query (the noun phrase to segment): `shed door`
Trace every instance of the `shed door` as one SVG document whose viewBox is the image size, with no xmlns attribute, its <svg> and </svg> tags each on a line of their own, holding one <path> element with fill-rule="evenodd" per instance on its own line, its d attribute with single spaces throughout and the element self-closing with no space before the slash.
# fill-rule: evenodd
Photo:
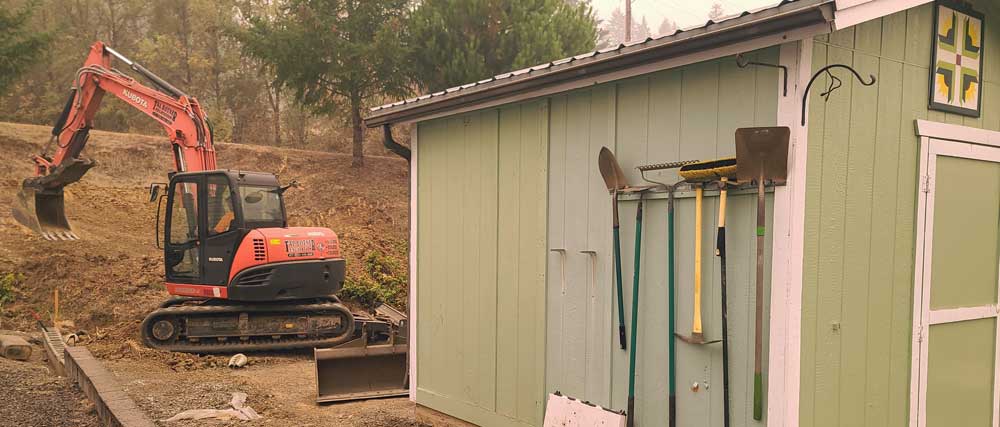
<svg viewBox="0 0 1000 427">
<path fill-rule="evenodd" d="M 1000 148 L 929 139 L 923 146 L 921 195 L 918 216 L 918 244 L 915 304 L 914 382 L 911 397 L 911 427 L 998 426 L 998 404 L 1000 400 L 997 384 L 998 344 L 1000 337 L 997 327 L 999 249 L 1000 245 Z"/>
</svg>

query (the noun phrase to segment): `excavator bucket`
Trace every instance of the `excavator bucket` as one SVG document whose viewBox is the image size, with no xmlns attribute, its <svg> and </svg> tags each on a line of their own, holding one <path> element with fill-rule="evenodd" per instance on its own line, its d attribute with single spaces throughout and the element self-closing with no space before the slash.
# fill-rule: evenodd
<svg viewBox="0 0 1000 427">
<path fill-rule="evenodd" d="M 54 169 L 51 174 L 24 179 L 17 199 L 13 205 L 12 214 L 17 221 L 49 240 L 75 240 L 79 238 L 73 231 L 65 215 L 64 194 L 63 190 L 66 185 L 76 182 L 96 163 L 88 159 L 73 159 Z"/>
<path fill-rule="evenodd" d="M 315 357 L 318 392 L 317 403 L 327 403 L 404 396 L 408 395 L 408 373 L 406 332 L 408 325 L 405 315 L 385 305 L 378 307 L 374 317 L 357 314 L 355 321 L 356 328 L 355 339 L 333 348 L 325 349 L 315 349 Z"/>
</svg>

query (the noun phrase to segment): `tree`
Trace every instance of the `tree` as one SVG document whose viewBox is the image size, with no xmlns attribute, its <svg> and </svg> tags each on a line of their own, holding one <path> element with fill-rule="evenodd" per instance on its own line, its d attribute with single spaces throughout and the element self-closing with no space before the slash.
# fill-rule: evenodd
<svg viewBox="0 0 1000 427">
<path fill-rule="evenodd" d="M 409 24 L 413 47 L 410 61 L 413 65 L 415 79 L 425 89 L 433 91 L 483 79 L 494 75 L 593 50 L 598 36 L 593 12 L 589 2 L 571 3 L 563 0 L 424 0 L 414 12 Z"/>
<path fill-rule="evenodd" d="M 678 28 L 676 23 L 668 18 L 664 18 L 659 27 L 657 35 L 662 36 L 670 35 L 676 32 L 677 28 Z"/>
<path fill-rule="evenodd" d="M 615 44 L 625 43 L 625 37 L 626 19 L 619 7 L 612 11 L 612 12 L 607 24 L 607 28 L 610 33 L 611 38 Z M 631 36 L 631 41 L 640 41 L 646 39 L 651 33 L 646 20 L 645 15 L 641 20 L 637 20 L 633 17 Z"/>
<path fill-rule="evenodd" d="M 352 130 L 353 167 L 363 166 L 363 128 L 361 112 L 367 101 L 380 96 L 403 96 L 408 92 L 406 50 L 403 44 L 408 0 L 290 0 L 274 20 L 265 20 L 255 16 L 250 18 L 249 27 L 238 35 L 246 52 L 262 61 L 275 72 L 275 83 L 290 90 L 292 96 L 318 113 L 331 115 L 339 111 L 348 110 Z"/>
<path fill-rule="evenodd" d="M 19 11 L 11 11 L 7 6 L 4 1 L 0 1 L 0 93 L 2 93 L 36 61 L 40 58 L 49 42 L 49 35 L 42 33 L 31 32 L 27 29 L 35 4 L 30 3 Z"/>
<path fill-rule="evenodd" d="M 712 6 L 709 12 L 708 16 L 711 20 L 715 21 L 722 17 L 725 13 L 722 4 L 716 1 Z"/>
</svg>

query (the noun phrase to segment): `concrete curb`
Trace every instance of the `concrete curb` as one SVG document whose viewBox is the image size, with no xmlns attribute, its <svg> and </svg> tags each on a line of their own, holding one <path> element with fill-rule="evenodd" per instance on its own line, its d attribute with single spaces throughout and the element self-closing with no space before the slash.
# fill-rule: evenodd
<svg viewBox="0 0 1000 427">
<path fill-rule="evenodd" d="M 121 388 L 111 373 L 105 369 L 98 359 L 94 358 L 86 347 L 65 347 L 65 368 L 68 378 L 76 382 L 84 393 L 95 405 L 99 418 L 103 425 L 114 427 L 154 427 L 153 421 L 148 417 L 136 406 L 134 402 Z"/>
<path fill-rule="evenodd" d="M 65 347 L 61 334 L 57 328 L 46 328 L 42 327 L 43 337 L 43 343 L 48 362 L 57 376 L 66 376 L 65 367 Z"/>
</svg>

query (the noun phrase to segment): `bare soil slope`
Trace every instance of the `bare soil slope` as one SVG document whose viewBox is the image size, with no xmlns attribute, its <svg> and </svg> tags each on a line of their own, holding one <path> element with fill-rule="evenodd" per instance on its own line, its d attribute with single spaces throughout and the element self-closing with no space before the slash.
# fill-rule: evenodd
<svg viewBox="0 0 1000 427">
<path fill-rule="evenodd" d="M 0 207 L 0 273 L 11 272 L 25 276 L 16 291 L 14 303 L 6 307 L 4 326 L 32 329 L 31 310 L 44 315 L 51 311 L 53 289 L 60 287 L 62 318 L 74 321 L 77 328 L 87 331 L 99 354 L 108 350 L 102 343 L 120 348 L 136 338 L 138 321 L 167 296 L 162 283 L 162 252 L 154 248 L 155 204 L 148 203 L 148 184 L 165 181 L 172 164 L 169 143 L 163 138 L 93 131 L 84 155 L 99 162 L 81 181 L 66 188 L 66 214 L 82 240 L 50 242 L 36 236 L 14 221 L 8 210 L 15 199 L 21 180 L 33 172 L 29 156 L 40 151 L 48 141 L 49 128 L 0 122 Z M 348 155 L 269 147 L 217 144 L 219 167 L 274 172 L 285 182 L 296 179 L 303 187 L 286 192 L 290 224 L 294 226 L 326 226 L 340 235 L 350 275 L 361 275 L 363 254 L 377 249 L 405 265 L 408 233 L 408 179 L 406 162 L 397 158 L 369 157 L 365 169 L 351 169 Z"/>
<path fill-rule="evenodd" d="M 63 332 L 84 332 L 80 339 L 113 371 L 139 405 L 153 418 L 166 418 L 181 410 L 224 406 L 232 391 L 248 392 L 249 404 L 265 416 L 265 425 L 323 425 L 396 426 L 413 425 L 413 405 L 405 399 L 320 407 L 313 404 L 314 368 L 310 352 L 250 355 L 250 366 L 235 372 L 225 367 L 226 357 L 164 353 L 142 347 L 137 328 L 144 316 L 168 296 L 162 284 L 162 252 L 154 247 L 155 204 L 148 203 L 148 184 L 165 181 L 173 161 L 165 138 L 93 131 L 84 155 L 99 162 L 81 181 L 66 188 L 66 206 L 69 219 L 82 241 L 45 241 L 20 225 L 8 214 L 22 180 L 33 172 L 30 155 L 40 152 L 48 140 L 49 128 L 0 122 L 0 280 L 11 273 L 20 276 L 14 291 L 14 301 L 3 307 L 0 329 L 35 330 L 33 312 L 50 319 L 54 288 L 60 291 L 60 318 L 71 322 Z M 268 147 L 219 144 L 217 148 L 220 167 L 275 172 L 285 182 L 295 179 L 303 186 L 285 193 L 291 226 L 327 226 L 339 234 L 351 276 L 363 275 L 362 256 L 376 249 L 398 262 L 405 274 L 408 231 L 408 174 L 405 160 L 386 157 L 368 157 L 365 169 L 351 169 L 348 155 Z M 65 384 L 48 380 L 39 363 L 0 365 L 0 376 L 10 380 L 0 388 L 37 390 L 48 395 L 61 393 Z M 39 400 L 79 411 L 79 395 L 69 391 L 67 396 Z M 15 412 L 1 417 L 28 421 L 37 415 L 25 404 L 6 405 Z M 92 414 L 85 411 L 75 416 L 82 426 Z M 218 421 L 182 425 L 225 425 Z"/>
</svg>

